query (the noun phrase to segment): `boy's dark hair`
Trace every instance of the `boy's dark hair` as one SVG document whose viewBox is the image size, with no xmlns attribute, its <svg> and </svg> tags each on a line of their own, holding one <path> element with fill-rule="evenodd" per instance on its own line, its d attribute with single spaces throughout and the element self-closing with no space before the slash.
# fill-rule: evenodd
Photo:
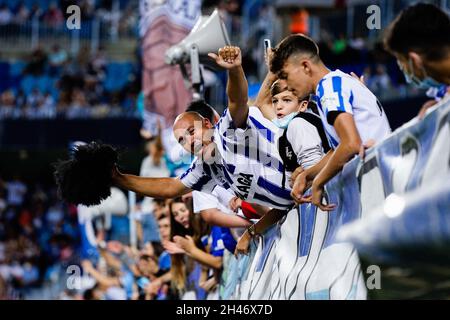
<svg viewBox="0 0 450 320">
<path fill-rule="evenodd" d="M 196 100 L 191 102 L 188 106 L 186 110 L 186 112 L 196 112 L 199 114 L 203 117 L 207 119 L 212 123 L 213 123 L 214 119 L 214 111 L 213 107 L 208 104 L 205 100 Z"/>
<path fill-rule="evenodd" d="M 412 50 L 424 55 L 428 59 L 432 61 L 440 60 L 445 57 L 450 46 L 450 20 L 447 14 L 432 4 L 419 3 L 403 10 L 396 18 L 387 29 L 384 38 L 384 44 L 386 49 L 391 53 L 398 53 L 406 56 Z"/>
<path fill-rule="evenodd" d="M 287 37 L 280 42 L 274 50 L 274 51 L 270 66 L 270 71 L 275 74 L 279 74 L 283 67 L 285 63 L 292 55 L 301 54 L 305 54 L 309 56 L 313 61 L 320 61 L 319 49 L 316 43 L 310 38 L 302 34 L 295 34 Z"/>
</svg>

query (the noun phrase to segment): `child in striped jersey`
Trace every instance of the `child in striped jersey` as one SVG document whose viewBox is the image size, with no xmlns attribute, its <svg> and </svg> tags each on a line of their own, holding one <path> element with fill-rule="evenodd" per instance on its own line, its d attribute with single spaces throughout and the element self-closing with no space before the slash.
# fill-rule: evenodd
<svg viewBox="0 0 450 320">
<path fill-rule="evenodd" d="M 389 135 L 391 131 L 386 115 L 376 97 L 357 79 L 338 70 L 332 71 L 328 69 L 320 58 L 318 46 L 313 40 L 301 34 L 287 36 L 275 49 L 270 68 L 271 72 L 287 82 L 289 88 L 299 95 L 315 94 L 320 116 L 330 144 L 334 149 L 329 151 L 319 163 L 299 174 L 293 174 L 294 185 L 291 195 L 297 203 L 311 202 L 322 210 L 331 211 L 337 208 L 335 204 L 326 203 L 325 184 L 340 172 L 346 163 L 359 153 L 362 148 L 370 141 L 380 142 Z M 304 196 L 305 191 L 312 187 L 312 196 Z"/>
</svg>

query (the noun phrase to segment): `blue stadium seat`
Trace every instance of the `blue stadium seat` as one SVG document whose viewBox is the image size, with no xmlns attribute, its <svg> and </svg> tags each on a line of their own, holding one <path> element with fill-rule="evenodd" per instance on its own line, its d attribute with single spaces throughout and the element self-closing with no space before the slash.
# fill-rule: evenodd
<svg viewBox="0 0 450 320">
<path fill-rule="evenodd" d="M 50 90 L 51 88 L 51 80 L 48 76 L 44 75 L 39 77 L 38 76 L 36 85 L 41 92 L 44 93 Z"/>
<path fill-rule="evenodd" d="M 26 65 L 24 62 L 20 61 L 16 61 L 9 64 L 10 65 L 9 70 L 9 86 L 15 91 L 17 91 L 20 86 L 20 85 L 22 78 L 22 73 Z"/>
<path fill-rule="evenodd" d="M 37 3 L 40 5 L 40 3 L 38 1 L 34 0 L 23 0 L 23 2 L 30 10 L 36 2 Z"/>
<path fill-rule="evenodd" d="M 348 73 L 353 72 L 358 75 L 360 76 L 363 74 L 364 70 L 367 65 L 365 64 L 351 64 L 349 65 L 339 66 L 339 69 L 343 72 Z"/>
<path fill-rule="evenodd" d="M 54 98 L 56 102 L 59 96 L 59 90 L 56 86 L 57 84 L 58 78 L 49 78 L 49 82 L 50 86 L 49 91 L 53 98 Z"/>
<path fill-rule="evenodd" d="M 51 2 L 55 2 L 57 5 L 58 7 L 59 5 L 59 1 L 42 0 L 35 0 L 32 2 L 37 2 L 41 8 L 41 9 L 45 10 L 48 9 L 49 6 Z"/>
<path fill-rule="evenodd" d="M 262 84 L 260 83 L 253 83 L 255 84 L 250 84 L 248 88 L 248 96 L 252 99 L 256 99 L 257 96 Z"/>
<path fill-rule="evenodd" d="M 2 0 L 4 1 L 0 1 L 0 4 L 6 4 L 9 8 L 11 10 L 15 10 L 19 4 L 20 2 L 20 0 Z"/>
<path fill-rule="evenodd" d="M 24 91 L 25 95 L 27 95 L 31 93 L 33 89 L 37 86 L 37 78 L 33 76 L 29 75 L 26 75 L 22 80 L 20 86 L 23 91 Z"/>
<path fill-rule="evenodd" d="M 4 76 L 0 77 L 0 92 L 2 92 L 9 88 L 10 84 L 10 80 L 8 76 Z M 9 73 L 10 65 L 6 62 L 0 62 L 0 75 L 8 75 Z"/>
<path fill-rule="evenodd" d="M 11 77 L 20 77 L 26 65 L 26 63 L 22 61 L 18 61 L 10 63 L 10 69 L 9 73 Z"/>
<path fill-rule="evenodd" d="M 130 63 L 110 63 L 107 67 L 106 73 L 106 77 L 104 85 L 106 90 L 111 92 L 112 91 L 117 91 L 122 89 L 128 82 L 129 76 L 133 70 L 133 65 Z"/>
</svg>

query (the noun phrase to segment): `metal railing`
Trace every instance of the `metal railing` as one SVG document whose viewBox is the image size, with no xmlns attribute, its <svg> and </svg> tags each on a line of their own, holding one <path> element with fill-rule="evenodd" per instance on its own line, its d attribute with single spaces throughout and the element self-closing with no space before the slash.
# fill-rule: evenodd
<svg viewBox="0 0 450 320">
<path fill-rule="evenodd" d="M 69 29 L 65 23 L 56 26 L 45 23 L 36 18 L 31 20 L 21 24 L 13 23 L 5 25 L 0 25 L 0 43 L 4 44 L 11 49 L 18 48 L 27 50 L 35 48 L 40 44 L 50 44 L 57 43 L 61 46 L 69 48 L 72 54 L 76 54 L 81 46 L 89 46 L 91 50 L 96 51 L 102 42 L 115 42 L 123 38 L 137 38 L 137 27 L 120 28 L 117 23 L 102 21 L 98 18 L 94 18 L 86 21 L 82 21 L 79 29 Z"/>
</svg>

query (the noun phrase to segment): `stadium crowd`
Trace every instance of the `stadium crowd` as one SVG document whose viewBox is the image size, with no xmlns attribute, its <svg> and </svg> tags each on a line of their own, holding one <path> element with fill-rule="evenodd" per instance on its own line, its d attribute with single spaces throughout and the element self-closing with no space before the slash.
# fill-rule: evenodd
<svg viewBox="0 0 450 320">
<path fill-rule="evenodd" d="M 6 75 L 0 82 L 0 119 L 10 119 L 25 118 L 31 119 L 129 117 L 139 117 L 142 110 L 142 100 L 139 67 L 131 64 L 112 61 L 101 46 L 97 52 L 92 52 L 85 46 L 75 56 L 57 43 L 46 51 L 42 46 L 36 47 L 24 61 L 8 61 L 0 62 L 0 68 Z M 374 42 L 362 37 L 347 38 L 343 35 L 337 36 L 323 28 L 318 45 L 322 56 L 330 68 L 364 75 L 366 85 L 381 101 L 420 95 L 422 91 L 407 85 L 394 57 L 386 52 L 381 42 Z M 251 85 L 260 85 L 265 75 L 260 66 L 264 64 L 264 56 L 262 52 L 262 39 L 266 37 L 277 39 L 282 37 L 278 27 L 269 25 L 263 22 L 275 20 L 273 5 L 263 2 L 257 9 L 255 26 L 246 38 L 242 37 L 244 20 L 241 1 L 205 1 L 203 7 L 218 6 L 231 36 L 240 36 L 232 39 L 234 43 L 241 44 L 245 71 Z M 69 3 L 58 6 L 44 2 L 31 7 L 24 3 L 3 3 L 0 13 L 0 24 L 5 25 L 12 23 L 20 24 L 28 19 L 36 12 L 43 21 L 58 21 Z M 111 1 L 79 1 L 84 21 L 89 21 L 94 15 L 107 16 L 112 7 Z M 135 12 L 130 7 L 119 12 Z M 225 77 L 216 79 L 225 85 Z M 291 32 L 295 32 L 295 26 L 291 26 Z"/>
<path fill-rule="evenodd" d="M 22 69 L 16 77 L 11 75 L 9 88 L 0 94 L 0 119 L 15 119 L 19 118 L 36 119 L 53 119 L 64 118 L 71 119 L 117 117 L 138 117 L 137 103 L 140 86 L 137 75 L 132 69 L 131 64 L 125 64 L 109 63 L 107 56 L 102 48 L 91 54 L 85 47 L 76 57 L 72 57 L 56 43 L 48 54 L 44 49 L 38 48 L 31 52 L 26 63 L 15 63 L 17 67 Z M 122 80 L 118 81 L 112 80 L 119 75 Z M 117 81 L 113 88 L 109 85 L 113 81 Z"/>
<path fill-rule="evenodd" d="M 52 282 L 55 276 L 59 275 L 61 269 L 78 261 L 79 232 L 76 207 L 62 202 L 57 196 L 55 187 L 49 187 L 24 181 L 16 175 L 9 180 L 0 179 L 0 299 L 22 299 L 27 297 L 33 289 L 39 288 Z"/>
</svg>

